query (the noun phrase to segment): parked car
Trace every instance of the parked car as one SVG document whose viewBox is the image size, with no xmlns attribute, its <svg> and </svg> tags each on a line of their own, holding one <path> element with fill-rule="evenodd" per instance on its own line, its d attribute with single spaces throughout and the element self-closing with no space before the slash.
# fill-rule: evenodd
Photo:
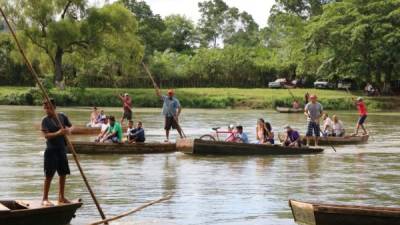
<svg viewBox="0 0 400 225">
<path fill-rule="evenodd" d="M 287 82 L 286 78 L 279 78 L 272 82 L 269 82 L 268 85 L 269 88 L 283 88 L 284 86 Z"/>
<path fill-rule="evenodd" d="M 314 82 L 314 88 L 325 89 L 334 88 L 335 86 L 334 84 L 329 82 L 329 81 L 322 80 L 318 80 Z"/>
<path fill-rule="evenodd" d="M 339 89 L 351 89 L 352 87 L 352 82 L 350 81 L 339 81 L 337 87 Z"/>
</svg>

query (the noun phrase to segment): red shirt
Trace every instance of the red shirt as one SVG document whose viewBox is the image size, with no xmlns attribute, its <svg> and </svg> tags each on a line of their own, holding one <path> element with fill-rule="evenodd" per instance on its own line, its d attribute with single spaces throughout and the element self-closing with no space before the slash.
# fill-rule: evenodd
<svg viewBox="0 0 400 225">
<path fill-rule="evenodd" d="M 359 102 L 356 104 L 358 109 L 359 113 L 360 116 L 364 116 L 367 115 L 367 110 L 366 106 L 364 102 Z"/>
<path fill-rule="evenodd" d="M 123 106 L 124 110 L 126 110 L 131 111 L 132 103 L 132 101 L 130 97 L 128 96 L 124 97 L 123 98 Z"/>
</svg>

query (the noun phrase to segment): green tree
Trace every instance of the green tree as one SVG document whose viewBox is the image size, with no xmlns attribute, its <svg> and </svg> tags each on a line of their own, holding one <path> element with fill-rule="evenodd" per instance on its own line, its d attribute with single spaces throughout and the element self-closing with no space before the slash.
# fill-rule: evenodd
<svg viewBox="0 0 400 225">
<path fill-rule="evenodd" d="M 106 5 L 102 8 L 86 8 L 87 1 L 83 0 L 42 0 L 38 1 L 22 0 L 17 0 L 12 3 L 8 2 L 7 9 L 12 14 L 12 19 L 17 25 L 18 30 L 22 30 L 24 35 L 37 47 L 41 49 L 48 57 L 53 67 L 55 83 L 62 87 L 64 78 L 64 57 L 70 54 L 79 53 L 84 55 L 89 52 L 98 51 L 107 51 L 111 54 L 124 54 L 121 52 L 134 52 L 140 56 L 141 47 L 137 40 L 135 33 L 137 26 L 135 19 L 128 10 L 119 4 Z"/>
<path fill-rule="evenodd" d="M 171 15 L 166 17 L 164 21 L 166 26 L 166 30 L 162 33 L 163 38 L 162 38 L 165 43 L 165 45 L 174 50 L 178 52 L 187 52 L 191 50 L 194 46 L 196 42 L 196 34 L 195 27 L 191 20 L 183 16 L 177 15 Z"/>
</svg>

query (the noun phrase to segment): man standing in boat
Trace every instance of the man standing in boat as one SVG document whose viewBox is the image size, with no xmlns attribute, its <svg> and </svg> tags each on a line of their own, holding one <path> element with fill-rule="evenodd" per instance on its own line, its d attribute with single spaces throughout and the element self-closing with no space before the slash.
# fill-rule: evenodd
<svg viewBox="0 0 400 225">
<path fill-rule="evenodd" d="M 364 102 L 362 97 L 359 97 L 356 99 L 353 98 L 353 102 L 354 101 L 359 113 L 359 118 L 356 125 L 355 133 L 351 134 L 354 136 L 358 135 L 358 134 L 360 127 L 363 131 L 363 135 L 367 135 L 368 133 L 364 126 L 365 121 L 367 118 L 367 108 L 365 102 Z"/>
<path fill-rule="evenodd" d="M 310 138 L 314 135 L 314 139 L 315 145 L 317 148 L 320 135 L 320 119 L 322 115 L 323 111 L 323 109 L 322 105 L 318 102 L 317 101 L 317 96 L 313 94 L 313 95 L 309 96 L 311 101 L 305 106 L 304 114 L 306 115 L 307 119 L 307 130 L 306 134 L 307 146 L 309 146 Z"/>
<path fill-rule="evenodd" d="M 50 102 L 45 101 L 43 104 L 43 108 L 46 114 L 46 115 L 42 120 L 41 129 L 43 134 L 46 139 L 46 147 L 44 155 L 44 168 L 45 178 L 42 205 L 47 206 L 53 205 L 48 198 L 51 182 L 56 172 L 59 174 L 59 188 L 58 203 L 69 203 L 69 200 L 66 199 L 64 195 L 66 176 L 70 174 L 70 170 L 68 164 L 66 143 L 65 136 L 69 133 L 69 129 L 72 125 L 66 115 L 62 113 L 55 114 L 56 104 L 52 98 Z M 62 124 L 61 128 L 57 120 L 57 116 Z"/>
<path fill-rule="evenodd" d="M 183 136 L 181 128 L 179 125 L 179 116 L 181 112 L 181 106 L 179 100 L 174 96 L 174 92 L 172 89 L 168 89 L 167 96 L 162 95 L 160 89 L 157 88 L 156 91 L 157 96 L 159 96 L 163 102 L 163 106 L 162 113 L 164 115 L 165 119 L 165 124 L 164 128 L 166 133 L 166 138 L 165 142 L 169 142 L 169 133 L 171 129 L 176 129 L 178 132 L 181 138 L 183 138 Z"/>
<path fill-rule="evenodd" d="M 124 120 L 127 119 L 127 121 L 133 120 L 132 119 L 132 100 L 128 93 L 126 93 L 122 96 L 123 95 L 119 95 L 119 97 L 123 104 L 123 115 L 120 121 L 121 125 L 123 125 Z"/>
</svg>

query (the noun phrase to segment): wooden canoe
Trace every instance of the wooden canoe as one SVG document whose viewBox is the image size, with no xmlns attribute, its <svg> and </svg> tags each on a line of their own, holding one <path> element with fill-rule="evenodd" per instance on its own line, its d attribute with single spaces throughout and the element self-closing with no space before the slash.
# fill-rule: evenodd
<svg viewBox="0 0 400 225">
<path fill-rule="evenodd" d="M 64 225 L 69 224 L 72 218 L 75 217 L 75 213 L 83 204 L 79 201 L 75 201 L 69 204 L 56 205 L 47 207 L 42 206 L 40 201 L 28 201 L 6 200 L 0 200 L 0 225 Z"/>
<path fill-rule="evenodd" d="M 254 144 L 236 143 L 230 142 L 212 141 L 208 141 L 197 139 L 195 139 L 193 143 L 193 149 L 190 153 L 194 154 L 205 155 L 283 155 L 306 154 L 314 154 L 323 152 L 323 149 L 319 148 L 304 148 L 306 147 L 299 148 L 285 147 L 280 145 Z"/>
<path fill-rule="evenodd" d="M 73 141 L 72 143 L 75 149 L 78 154 L 136 154 L 165 153 L 176 152 L 176 143 L 138 143 L 130 144 L 122 143 L 124 144 L 106 143 L 85 142 L 77 141 Z"/>
<path fill-rule="evenodd" d="M 377 207 L 346 205 L 342 205 L 307 203 L 293 200 L 289 200 L 289 202 L 295 222 L 301 225 L 400 225 L 400 208 Z"/>
<path fill-rule="evenodd" d="M 276 107 L 276 111 L 278 111 L 280 113 L 299 113 L 304 112 L 304 109 L 302 108 L 294 109 L 296 108 L 284 107 Z"/>
<path fill-rule="evenodd" d="M 319 145 L 340 145 L 359 144 L 364 143 L 368 141 L 369 137 L 369 135 L 363 135 L 359 136 L 353 136 L 333 137 L 332 136 L 326 137 L 320 137 L 319 141 Z M 283 134 L 279 134 L 278 136 L 280 141 L 282 142 L 284 139 L 285 135 Z M 314 140 L 312 137 L 310 140 L 310 144 L 312 145 L 314 144 Z M 302 137 L 304 145 L 306 143 L 306 139 L 303 135 Z"/>
</svg>

